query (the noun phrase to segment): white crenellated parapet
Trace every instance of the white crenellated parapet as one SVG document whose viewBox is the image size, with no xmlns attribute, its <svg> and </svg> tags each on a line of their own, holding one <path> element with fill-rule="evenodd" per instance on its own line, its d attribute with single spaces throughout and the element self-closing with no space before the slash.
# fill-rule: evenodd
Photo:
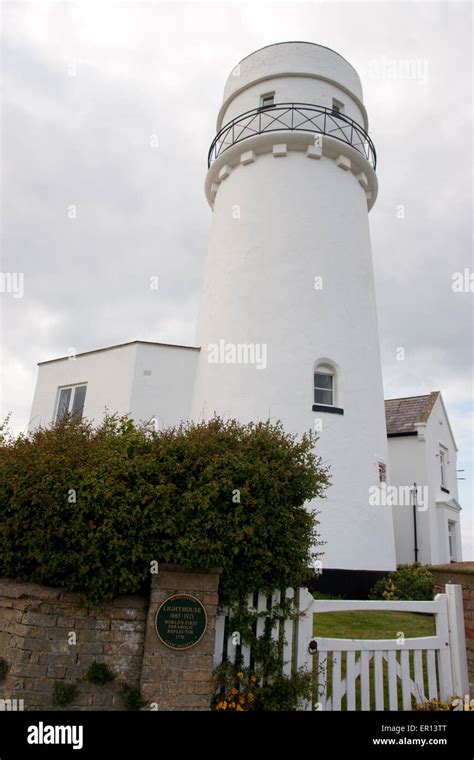
<svg viewBox="0 0 474 760">
<path fill-rule="evenodd" d="M 374 204 L 378 193 L 378 183 L 375 171 L 366 159 L 357 151 L 349 145 L 329 136 L 310 133 L 284 131 L 276 133 L 263 133 L 236 144 L 222 152 L 220 156 L 213 162 L 208 172 L 205 184 L 205 190 L 209 205 L 213 207 L 216 194 L 220 182 L 228 176 L 231 170 L 239 166 L 245 166 L 256 161 L 267 153 L 271 153 L 275 156 L 284 157 L 294 152 L 299 153 L 303 152 L 307 157 L 319 159 L 323 156 L 334 161 L 341 168 L 349 170 L 365 191 L 371 194 L 367 197 L 369 211 Z M 251 140 L 253 146 L 252 150 L 241 150 Z M 282 135 L 285 139 L 285 143 L 282 142 Z M 315 144 L 315 138 L 319 144 Z"/>
</svg>

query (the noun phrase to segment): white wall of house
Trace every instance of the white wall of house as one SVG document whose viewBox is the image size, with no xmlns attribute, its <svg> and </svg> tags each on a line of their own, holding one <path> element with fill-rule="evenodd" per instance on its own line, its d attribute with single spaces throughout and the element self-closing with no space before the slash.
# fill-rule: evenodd
<svg viewBox="0 0 474 760">
<path fill-rule="evenodd" d="M 198 349 L 177 346 L 136 342 L 131 344 L 80 354 L 74 359 L 65 358 L 40 364 L 32 408 L 29 429 L 50 425 L 55 419 L 60 388 L 87 384 L 83 417 L 100 424 L 106 410 L 111 413 L 128 414 L 136 421 L 147 421 L 154 417 L 160 427 L 169 427 L 189 418 Z"/>
<path fill-rule="evenodd" d="M 416 482 L 417 486 L 428 486 L 425 447 L 423 443 L 417 435 L 388 438 L 389 473 L 390 485 L 400 487 L 412 486 Z M 412 505 L 402 504 L 393 505 L 393 518 L 397 564 L 413 563 L 415 559 L 414 517 Z M 430 561 L 430 550 L 429 505 L 426 511 L 416 511 L 417 524 L 418 561 L 425 563 Z"/>
<path fill-rule="evenodd" d="M 388 438 L 390 473 L 390 485 L 409 486 L 415 483 L 419 486 L 428 486 L 428 509 L 424 511 L 417 510 L 418 554 L 418 561 L 429 564 L 439 564 L 461 559 L 460 508 L 458 502 L 458 494 L 456 465 L 457 449 L 443 402 L 439 395 L 426 424 L 417 425 L 417 435 Z M 414 562 L 414 524 L 412 506 L 393 506 L 393 520 L 394 524 L 397 564 Z M 446 455 L 444 492 L 441 483 L 440 450 L 441 445 L 445 449 Z M 452 523 L 454 555 L 452 557 L 449 549 L 448 522 Z"/>
<path fill-rule="evenodd" d="M 97 423 L 102 420 L 105 410 L 125 414 L 129 412 L 136 355 L 136 344 L 129 344 L 104 350 L 94 351 L 79 355 L 75 358 L 64 358 L 39 364 L 37 380 L 30 418 L 29 429 L 48 426 L 54 421 L 58 401 L 59 389 L 63 387 L 87 383 L 87 388 L 83 416 Z"/>
<path fill-rule="evenodd" d="M 190 413 L 196 365 L 200 349 L 184 347 L 142 344 L 137 344 L 137 351 L 132 383 L 131 416 L 137 421 L 147 421 L 154 417 L 160 429 L 178 424 L 190 418 Z"/>
<path fill-rule="evenodd" d="M 430 509 L 432 509 L 432 518 L 430 522 L 432 551 L 432 564 L 449 562 L 451 558 L 449 553 L 448 540 L 448 520 L 454 523 L 456 561 L 461 561 L 460 510 L 458 502 L 457 463 L 457 448 L 441 396 L 439 396 L 434 406 L 425 428 L 426 456 L 428 475 L 428 479 L 430 486 Z M 440 452 L 441 446 L 445 452 L 444 483 L 442 488 L 441 475 Z"/>
</svg>

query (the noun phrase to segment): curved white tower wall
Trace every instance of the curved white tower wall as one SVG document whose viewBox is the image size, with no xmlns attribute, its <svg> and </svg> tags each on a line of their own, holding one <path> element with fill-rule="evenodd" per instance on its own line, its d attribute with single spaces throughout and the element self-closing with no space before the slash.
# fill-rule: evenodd
<svg viewBox="0 0 474 760">
<path fill-rule="evenodd" d="M 311 43 L 293 42 L 268 46 L 246 57 L 228 77 L 217 128 L 236 120 L 214 145 L 205 191 L 213 212 L 197 336 L 201 348 L 194 393 L 192 415 L 195 420 L 217 414 L 242 420 L 280 419 L 288 431 L 299 433 L 322 426 L 318 448 L 324 462 L 331 466 L 332 485 L 325 500 L 319 501 L 321 538 L 326 541 L 322 566 L 335 569 L 384 570 L 395 568 L 395 556 L 391 508 L 369 505 L 370 487 L 379 483 L 379 463 L 387 464 L 387 447 L 373 271 L 367 211 L 376 199 L 377 183 L 371 144 L 361 137 L 368 126 L 359 77 L 351 65 L 335 52 Z M 314 404 L 314 369 L 319 364 L 334 376 L 334 393 L 331 405 Z"/>
</svg>

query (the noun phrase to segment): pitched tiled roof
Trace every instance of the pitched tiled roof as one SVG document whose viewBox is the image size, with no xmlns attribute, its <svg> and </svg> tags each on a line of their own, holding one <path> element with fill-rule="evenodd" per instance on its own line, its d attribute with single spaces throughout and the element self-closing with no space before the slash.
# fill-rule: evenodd
<svg viewBox="0 0 474 760">
<path fill-rule="evenodd" d="M 387 435 L 399 435 L 403 434 L 416 433 L 415 423 L 426 423 L 440 392 L 438 391 L 426 395 L 385 400 L 385 408 Z"/>
</svg>

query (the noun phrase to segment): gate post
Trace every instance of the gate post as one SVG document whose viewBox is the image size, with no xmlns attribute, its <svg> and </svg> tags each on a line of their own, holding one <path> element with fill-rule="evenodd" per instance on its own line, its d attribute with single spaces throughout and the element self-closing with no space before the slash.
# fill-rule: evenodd
<svg viewBox="0 0 474 760">
<path fill-rule="evenodd" d="M 453 682 L 453 689 L 454 695 L 462 698 L 469 693 L 469 683 L 466 652 L 466 642 L 464 624 L 462 586 L 458 584 L 447 584 L 445 587 L 447 602 L 451 662 Z"/>
<path fill-rule="evenodd" d="M 221 568 L 211 570 L 191 569 L 176 565 L 159 564 L 158 574 L 152 575 L 150 597 L 140 684 L 142 694 L 153 710 L 209 710 L 213 689 L 213 658 L 215 646 L 215 624 L 218 605 L 218 586 Z"/>
</svg>

